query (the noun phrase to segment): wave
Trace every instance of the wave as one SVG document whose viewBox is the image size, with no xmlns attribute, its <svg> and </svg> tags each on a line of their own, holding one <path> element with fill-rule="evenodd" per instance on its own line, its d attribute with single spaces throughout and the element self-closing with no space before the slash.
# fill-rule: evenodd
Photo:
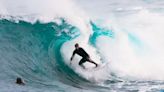
<svg viewBox="0 0 164 92">
<path fill-rule="evenodd" d="M 1 70 L 7 72 L 2 72 L 1 76 L 2 78 L 0 79 L 6 79 L 5 81 L 9 79 L 14 79 L 19 76 L 26 80 L 26 81 L 43 85 L 53 85 L 53 86 L 57 85 L 55 81 L 59 81 L 65 84 L 80 88 L 90 88 L 98 85 L 94 84 L 93 82 L 104 79 L 104 76 L 96 76 L 97 74 L 86 72 L 86 74 L 83 70 L 83 74 L 80 70 L 73 70 L 76 68 L 70 66 L 66 60 L 66 56 L 62 53 L 61 49 L 64 43 L 68 42 L 77 38 L 80 36 L 80 32 L 78 28 L 67 23 L 64 19 L 60 18 L 60 24 L 54 23 L 56 22 L 43 23 L 37 22 L 33 24 L 23 21 L 19 20 L 19 22 L 17 23 L 5 19 L 1 19 L 0 22 L 1 29 L 0 30 L 0 39 L 1 45 L 0 49 L 1 60 L 0 60 L 4 67 L 1 67 Z M 105 72 L 101 71 L 102 72 L 107 74 L 105 75 L 110 75 Z M 80 66 L 76 66 L 77 69 Z M 94 80 L 93 79 L 93 78 L 98 78 Z M 71 53 L 73 52 L 68 51 Z"/>
<path fill-rule="evenodd" d="M 157 12 L 148 11 L 148 8 L 139 7 L 135 8 L 123 7 L 117 7 L 113 9 L 117 11 L 108 14 L 101 12 L 103 14 L 108 17 L 99 18 L 91 16 L 87 16 L 85 12 L 78 7 L 72 0 L 62 0 L 57 3 L 52 0 L 44 1 L 36 0 L 33 5 L 30 0 L 25 2 L 19 0 L 10 2 L 1 0 L 0 5 L 0 44 L 0 61 L 1 65 L 0 70 L 1 74 L 0 75 L 1 83 L 6 87 L 5 83 L 15 80 L 17 76 L 21 77 L 27 81 L 31 87 L 36 87 L 45 86 L 49 88 L 50 86 L 55 87 L 55 90 L 68 90 L 65 88 L 72 88 L 69 90 L 88 89 L 94 89 L 101 91 L 113 90 L 109 84 L 116 85 L 113 83 L 118 83 L 115 88 L 121 90 L 118 86 L 120 81 L 124 84 L 122 89 L 129 89 L 123 87 L 129 82 L 133 84 L 140 82 L 141 84 L 146 82 L 151 85 L 152 81 L 163 84 L 164 76 L 163 71 L 163 40 L 163 15 Z M 84 63 L 88 70 L 81 69 L 78 64 L 80 57 L 76 56 L 73 61 L 73 65 L 70 65 L 70 57 L 74 49 L 74 44 L 77 42 L 87 51 L 95 62 L 99 64 L 108 63 L 104 68 L 92 70 L 94 66 L 88 63 Z M 63 85 L 61 89 L 59 85 Z M 48 4 L 51 7 L 47 7 Z M 107 8 L 102 7 L 106 10 Z"/>
</svg>

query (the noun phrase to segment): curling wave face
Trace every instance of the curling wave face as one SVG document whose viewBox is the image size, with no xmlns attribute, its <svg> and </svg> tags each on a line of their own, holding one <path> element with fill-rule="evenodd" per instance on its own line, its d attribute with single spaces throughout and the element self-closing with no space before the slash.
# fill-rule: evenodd
<svg viewBox="0 0 164 92">
<path fill-rule="evenodd" d="M 61 52 L 61 48 L 64 43 L 72 40 L 77 38 L 80 34 L 80 32 L 78 28 L 69 24 L 63 19 L 58 19 L 58 24 L 53 22 L 45 23 L 35 22 L 37 23 L 32 24 L 21 20 L 17 23 L 11 21 L 6 19 L 2 19 L 1 21 L 0 19 L 0 28 L 1 26 L 0 33 L 0 39 L 1 44 L 0 48 L 1 62 L 3 64 L 1 68 L 2 74 L 0 75 L 1 79 L 5 79 L 0 81 L 3 83 L 10 79 L 14 80 L 17 77 L 21 77 L 24 79 L 31 85 L 37 84 L 38 85 L 43 85 L 56 86 L 59 84 L 65 85 L 65 84 L 80 88 L 90 88 L 96 86 L 95 84 L 91 83 L 91 81 L 86 79 L 86 78 L 81 76 L 71 69 L 64 60 Z"/>
</svg>

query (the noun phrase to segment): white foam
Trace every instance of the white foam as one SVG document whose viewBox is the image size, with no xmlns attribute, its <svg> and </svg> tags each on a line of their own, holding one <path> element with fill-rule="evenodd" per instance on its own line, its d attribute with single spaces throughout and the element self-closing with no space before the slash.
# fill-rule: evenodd
<svg viewBox="0 0 164 92">
<path fill-rule="evenodd" d="M 75 4 L 73 0 L 37 0 L 26 0 L 28 1 L 20 0 L 0 0 L 0 15 L 1 15 L 5 16 L 0 18 L 7 18 L 11 19 L 14 17 L 15 17 L 14 19 L 22 20 L 34 23 L 37 19 L 38 20 L 42 22 L 48 22 L 53 21 L 57 18 L 64 18 L 73 25 L 77 26 L 78 27 L 82 30 L 87 31 L 84 26 L 86 26 L 84 22 L 88 21 L 88 17 L 85 14 L 82 9 L 81 9 Z M 81 31 L 84 33 L 86 32 Z M 6 17 L 7 16 L 9 17 Z M 10 17 L 11 16 L 13 17 Z"/>
<path fill-rule="evenodd" d="M 101 52 L 107 59 L 111 60 L 110 65 L 111 63 L 111 68 L 117 74 L 128 79 L 132 78 L 148 80 L 164 80 L 164 68 L 163 70 L 164 65 L 163 60 L 164 62 L 163 54 L 164 56 L 164 36 L 163 38 L 164 32 L 163 33 L 164 27 L 163 28 L 164 21 L 164 16 L 159 13 L 153 13 L 147 10 L 143 10 L 139 12 L 134 14 L 128 14 L 125 16 L 116 16 L 116 17 L 113 22 L 112 20 L 113 29 L 115 33 L 115 37 L 114 39 L 104 38 L 99 38 L 97 43 Z M 142 45 L 138 45 L 138 43 L 133 40 L 130 40 L 129 35 L 129 33 L 135 36 L 140 40 Z"/>
</svg>

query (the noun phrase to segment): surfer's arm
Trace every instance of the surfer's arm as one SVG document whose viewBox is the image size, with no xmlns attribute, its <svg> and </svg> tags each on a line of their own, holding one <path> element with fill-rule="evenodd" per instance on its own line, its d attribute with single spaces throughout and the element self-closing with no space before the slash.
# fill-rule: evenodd
<svg viewBox="0 0 164 92">
<path fill-rule="evenodd" d="M 72 55 L 70 61 L 70 65 L 72 62 L 73 57 L 74 59 L 75 52 L 75 50 Z"/>
<path fill-rule="evenodd" d="M 75 50 L 72 55 L 70 60 L 72 61 L 73 57 L 74 59 L 75 52 Z"/>
</svg>

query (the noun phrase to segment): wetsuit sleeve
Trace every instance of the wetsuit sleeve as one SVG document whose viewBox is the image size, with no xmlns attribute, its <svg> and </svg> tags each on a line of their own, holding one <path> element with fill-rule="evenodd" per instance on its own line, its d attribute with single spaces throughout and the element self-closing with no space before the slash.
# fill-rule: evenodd
<svg viewBox="0 0 164 92">
<path fill-rule="evenodd" d="M 73 57 L 76 53 L 76 50 L 73 51 Z"/>
<path fill-rule="evenodd" d="M 76 53 L 76 50 L 74 50 L 70 60 L 72 61 L 73 58 Z"/>
</svg>

